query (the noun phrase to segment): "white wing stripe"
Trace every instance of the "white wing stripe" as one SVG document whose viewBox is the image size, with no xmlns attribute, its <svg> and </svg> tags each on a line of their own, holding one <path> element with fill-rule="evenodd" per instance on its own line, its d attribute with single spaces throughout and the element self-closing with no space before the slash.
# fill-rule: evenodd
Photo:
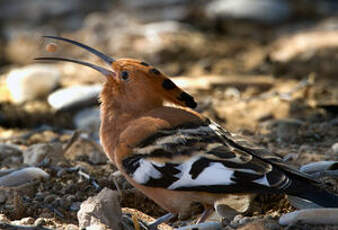
<svg viewBox="0 0 338 230">
<path fill-rule="evenodd" d="M 231 178 L 233 174 L 233 170 L 226 168 L 223 164 L 219 163 L 212 163 L 206 168 L 194 179 L 192 179 L 190 172 L 192 166 L 195 161 L 199 160 L 199 157 L 195 157 L 177 167 L 176 168 L 182 172 L 176 175 L 179 179 L 167 188 L 173 190 L 180 187 L 192 187 L 197 186 L 220 185 L 228 185 L 232 184 Z"/>
<path fill-rule="evenodd" d="M 162 174 L 152 165 L 160 166 L 160 167 L 165 165 L 163 164 L 156 164 L 153 162 L 149 161 L 145 159 L 140 159 L 139 163 L 140 163 L 139 167 L 137 168 L 133 174 L 133 179 L 137 182 L 141 184 L 145 184 L 148 180 L 149 182 L 150 177 L 157 179 L 161 178 Z"/>
</svg>

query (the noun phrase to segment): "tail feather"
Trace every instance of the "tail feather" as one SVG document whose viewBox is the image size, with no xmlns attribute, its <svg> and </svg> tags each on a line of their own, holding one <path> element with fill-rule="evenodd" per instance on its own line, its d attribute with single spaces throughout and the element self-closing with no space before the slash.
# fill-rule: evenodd
<svg viewBox="0 0 338 230">
<path fill-rule="evenodd" d="M 284 189 L 285 193 L 290 195 L 297 196 L 302 198 L 313 202 L 322 207 L 332 208 L 337 207 L 338 207 L 338 194 L 336 194 L 329 192 L 318 184 L 314 184 L 310 182 L 306 182 L 297 179 L 292 181 L 292 183 L 288 187 Z"/>
</svg>

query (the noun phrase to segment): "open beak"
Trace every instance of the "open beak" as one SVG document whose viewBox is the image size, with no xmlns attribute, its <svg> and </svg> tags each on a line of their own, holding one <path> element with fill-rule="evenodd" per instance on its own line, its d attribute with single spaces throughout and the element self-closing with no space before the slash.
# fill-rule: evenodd
<svg viewBox="0 0 338 230">
<path fill-rule="evenodd" d="M 116 74 L 115 73 L 102 67 L 86 62 L 73 59 L 69 58 L 55 57 L 40 57 L 33 59 L 36 60 L 40 60 L 45 61 L 43 60 L 50 61 L 62 61 L 71 62 L 87 66 L 91 68 L 96 70 L 106 76 L 113 76 Z M 54 39 L 64 41 L 72 44 L 82 48 L 97 56 L 110 66 L 116 60 L 102 53 L 101 52 L 81 43 L 65 38 L 54 36 L 42 36 L 42 37 Z"/>
</svg>

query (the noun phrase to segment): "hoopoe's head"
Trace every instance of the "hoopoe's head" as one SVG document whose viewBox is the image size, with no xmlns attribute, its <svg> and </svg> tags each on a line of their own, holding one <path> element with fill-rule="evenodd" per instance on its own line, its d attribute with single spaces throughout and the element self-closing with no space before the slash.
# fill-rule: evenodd
<svg viewBox="0 0 338 230">
<path fill-rule="evenodd" d="M 195 108 L 197 105 L 193 97 L 188 94 L 175 85 L 171 80 L 158 70 L 145 62 L 132 59 L 114 59 L 90 47 L 75 41 L 61 37 L 49 36 L 44 36 L 48 38 L 64 41 L 85 49 L 102 59 L 106 63 L 110 66 L 110 70 L 93 64 L 82 61 L 67 58 L 53 57 L 40 57 L 35 60 L 51 60 L 72 62 L 90 67 L 98 71 L 106 77 L 106 81 L 101 94 L 101 100 L 103 104 L 108 107 L 111 105 L 120 108 L 127 108 L 137 110 L 147 110 L 162 105 L 164 100 L 185 107 Z"/>
</svg>

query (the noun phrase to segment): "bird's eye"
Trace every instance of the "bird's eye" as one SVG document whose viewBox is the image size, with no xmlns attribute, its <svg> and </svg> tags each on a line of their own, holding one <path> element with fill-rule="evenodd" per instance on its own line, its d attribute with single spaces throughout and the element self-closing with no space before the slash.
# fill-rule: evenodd
<svg viewBox="0 0 338 230">
<path fill-rule="evenodd" d="M 128 71 L 123 71 L 122 70 L 121 75 L 122 80 L 128 80 L 129 79 L 129 75 Z"/>
</svg>

